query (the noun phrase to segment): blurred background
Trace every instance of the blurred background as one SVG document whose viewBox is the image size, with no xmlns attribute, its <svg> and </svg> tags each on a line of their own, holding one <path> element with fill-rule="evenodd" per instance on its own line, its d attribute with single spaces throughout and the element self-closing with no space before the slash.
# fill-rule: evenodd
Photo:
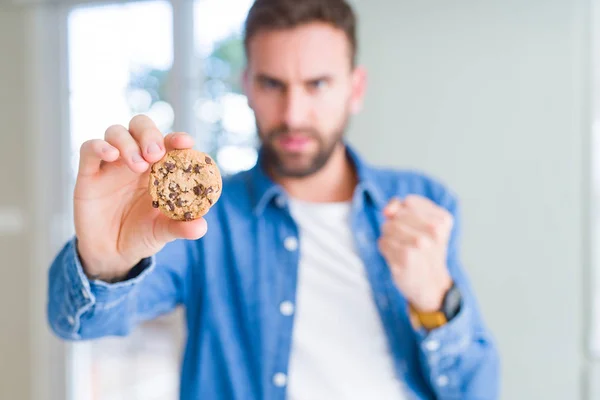
<svg viewBox="0 0 600 400">
<path fill-rule="evenodd" d="M 463 231 L 462 254 L 487 321 L 498 341 L 503 367 L 502 400 L 600 400 L 600 288 L 599 227 L 600 150 L 597 133 L 600 57 L 600 3 L 595 0 L 526 0 L 456 1 L 354 0 L 359 19 L 359 60 L 369 68 L 369 87 L 364 111 L 352 121 L 348 139 L 373 163 L 423 170 L 448 184 L 461 199 Z M 60 342 L 51 335 L 44 318 L 48 264 L 72 232 L 71 195 L 82 141 L 103 136 L 105 128 L 141 112 L 150 115 L 165 133 L 176 129 L 194 134 L 199 147 L 211 153 L 227 175 L 251 167 L 257 158 L 254 118 L 240 89 L 239 75 L 244 63 L 240 29 L 252 0 L 93 1 L 81 0 L 0 0 L 0 291 L 0 399 L 72 400 L 177 399 L 179 358 L 183 337 L 180 311 L 142 326 L 129 337 L 72 344 Z"/>
</svg>

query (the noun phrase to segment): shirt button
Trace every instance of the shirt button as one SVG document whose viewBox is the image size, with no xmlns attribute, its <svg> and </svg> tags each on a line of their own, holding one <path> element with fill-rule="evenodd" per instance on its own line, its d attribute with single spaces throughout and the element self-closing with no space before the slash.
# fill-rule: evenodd
<svg viewBox="0 0 600 400">
<path fill-rule="evenodd" d="M 275 386 L 279 387 L 283 387 L 286 385 L 287 381 L 287 376 L 283 373 L 276 373 L 273 377 L 273 382 Z"/>
<path fill-rule="evenodd" d="M 297 250 L 298 246 L 298 242 L 296 238 L 291 236 L 284 239 L 284 247 L 289 251 L 293 251 Z"/>
<path fill-rule="evenodd" d="M 280 311 L 282 315 L 286 316 L 290 316 L 293 314 L 294 310 L 294 306 L 292 302 L 288 301 L 283 301 L 280 305 Z"/>
<path fill-rule="evenodd" d="M 440 348 L 440 344 L 439 341 L 435 340 L 430 340 L 425 343 L 425 348 L 429 351 L 433 352 L 439 349 Z"/>
<path fill-rule="evenodd" d="M 449 380 L 447 376 L 446 375 L 442 375 L 438 377 L 436 381 L 438 386 L 443 387 L 447 386 L 449 382 Z"/>
<path fill-rule="evenodd" d="M 75 322 L 73 317 L 72 316 L 69 316 L 68 315 L 67 320 L 70 325 L 74 325 L 74 321 Z"/>
</svg>

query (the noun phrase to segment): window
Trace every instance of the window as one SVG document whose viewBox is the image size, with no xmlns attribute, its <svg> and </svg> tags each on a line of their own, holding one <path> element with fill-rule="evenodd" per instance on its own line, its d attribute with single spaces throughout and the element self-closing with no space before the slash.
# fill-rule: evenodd
<svg viewBox="0 0 600 400">
<path fill-rule="evenodd" d="M 73 9 L 68 16 L 70 113 L 73 176 L 77 171 L 79 146 L 90 138 L 102 138 L 107 127 L 117 123 L 126 126 L 130 118 L 137 113 L 146 113 L 153 118 L 161 130 L 168 131 L 173 127 L 174 111 L 167 99 L 165 79 L 173 63 L 172 5 L 165 1 L 150 1 L 98 7 L 84 7 Z M 171 317 L 146 323 L 126 338 L 106 338 L 83 346 L 75 347 L 75 357 L 80 359 L 78 364 L 89 366 L 89 385 L 82 386 L 92 393 L 78 393 L 74 397 L 112 400 L 129 399 L 177 399 L 179 347 L 176 325 L 181 320 Z"/>
<path fill-rule="evenodd" d="M 73 154 L 77 157 L 80 145 L 88 139 L 102 137 L 106 128 L 117 123 L 126 126 L 130 118 L 137 113 L 146 113 L 154 119 L 162 130 L 167 131 L 172 128 L 174 116 L 172 106 L 167 102 L 165 79 L 173 63 L 172 12 L 170 4 L 164 0 L 117 5 L 75 8 L 69 15 L 69 61 L 70 119 Z M 74 164 L 75 172 L 78 164 Z"/>
<path fill-rule="evenodd" d="M 248 106 L 246 98 L 242 93 L 240 78 L 244 64 L 244 56 L 241 27 L 253 0 L 196 0 L 194 13 L 195 17 L 195 51 L 202 63 L 203 73 L 200 95 L 194 105 L 194 110 L 197 117 L 197 130 L 206 133 L 209 140 L 205 145 L 211 149 L 225 175 L 249 168 L 256 162 L 255 124 L 253 114 Z"/>
<path fill-rule="evenodd" d="M 127 125 L 130 118 L 139 113 L 149 115 L 164 134 L 185 125 L 185 130 L 196 137 L 196 147 L 213 155 L 225 175 L 249 168 L 255 163 L 257 154 L 254 116 L 242 92 L 240 78 L 244 60 L 241 32 L 243 21 L 253 0 L 196 0 L 192 3 L 151 0 L 99 5 L 84 5 L 70 9 L 68 14 L 69 106 L 72 181 L 76 178 L 79 148 L 84 141 L 93 138 L 102 138 L 106 129 L 113 124 Z M 142 324 L 130 336 L 123 338 L 112 337 L 73 345 L 72 391 L 75 399 L 126 400 L 178 399 L 179 371 L 184 329 L 181 309 L 170 315 Z M 185 22 L 178 19 L 188 17 L 179 7 L 193 5 L 194 37 L 186 37 Z M 193 117 L 178 125 L 177 115 Z M 183 62 L 177 56 L 194 55 Z"/>
</svg>

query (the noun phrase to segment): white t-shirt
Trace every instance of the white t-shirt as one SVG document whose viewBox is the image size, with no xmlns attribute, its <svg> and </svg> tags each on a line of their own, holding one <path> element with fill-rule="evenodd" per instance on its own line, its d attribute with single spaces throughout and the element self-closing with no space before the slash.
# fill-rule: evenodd
<svg viewBox="0 0 600 400">
<path fill-rule="evenodd" d="M 300 259 L 292 347 L 288 376 L 288 399 L 293 400 L 357 400 L 374 399 L 405 400 L 402 383 L 396 377 L 387 341 L 379 315 L 376 308 L 364 266 L 355 248 L 350 222 L 351 203 L 312 203 L 290 199 L 290 210 L 299 228 L 300 242 Z"/>
</svg>

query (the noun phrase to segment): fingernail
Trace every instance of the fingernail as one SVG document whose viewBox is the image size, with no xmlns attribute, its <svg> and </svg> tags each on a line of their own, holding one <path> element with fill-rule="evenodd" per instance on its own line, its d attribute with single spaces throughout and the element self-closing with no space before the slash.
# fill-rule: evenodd
<svg viewBox="0 0 600 400">
<path fill-rule="evenodd" d="M 138 154 L 136 153 L 132 155 L 131 159 L 133 163 L 137 163 L 142 162 L 144 161 L 142 157 Z"/>
<path fill-rule="evenodd" d="M 147 152 L 148 154 L 152 154 L 159 153 L 160 151 L 160 147 L 155 143 L 151 143 L 147 148 Z"/>
</svg>

